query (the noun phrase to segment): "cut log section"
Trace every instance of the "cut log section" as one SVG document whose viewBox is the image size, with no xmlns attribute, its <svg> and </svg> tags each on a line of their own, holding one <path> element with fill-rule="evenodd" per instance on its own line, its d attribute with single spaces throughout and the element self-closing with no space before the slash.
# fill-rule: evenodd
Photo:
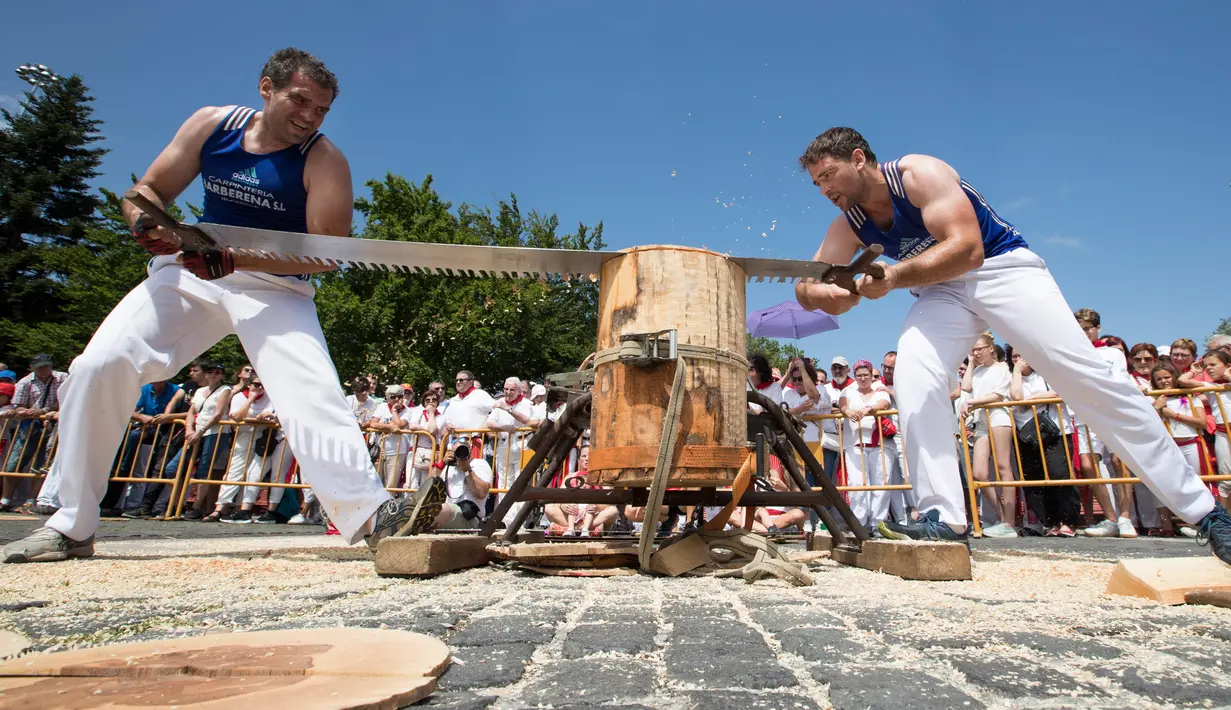
<svg viewBox="0 0 1231 710">
<path fill-rule="evenodd" d="M 1113 570 L 1106 588 L 1106 593 L 1147 598 L 1168 605 L 1184 604 L 1188 593 L 1212 591 L 1231 592 L 1231 567 L 1212 556 L 1175 558 L 1151 558 L 1119 561 Z"/>
<path fill-rule="evenodd" d="M 716 349 L 743 359 L 746 347 L 745 301 L 746 275 L 740 266 L 713 251 L 677 246 L 650 246 L 633 248 L 603 264 L 598 301 L 598 350 L 619 347 L 623 335 L 676 330 L 679 345 Z M 588 479 L 592 485 L 649 488 L 662 433 L 662 424 L 676 368 L 672 362 L 645 367 L 614 361 L 596 365 L 591 418 L 591 454 Z M 746 456 L 746 367 L 731 359 L 689 358 L 679 429 L 683 434 L 677 446 L 678 460 L 670 471 L 669 487 L 729 486 Z"/>
<path fill-rule="evenodd" d="M 936 581 L 956 581 L 972 579 L 972 574 L 969 548 L 965 544 L 954 542 L 913 542 L 882 540 L 872 540 L 863 542 L 861 552 L 844 546 L 831 549 L 831 559 L 839 563 L 885 573 L 911 580 Z"/>
<path fill-rule="evenodd" d="M 490 545 L 487 550 L 493 557 L 534 567 L 575 568 L 610 568 L 638 566 L 638 546 L 636 542 L 624 541 L 591 541 L 587 542 L 559 542 L 530 544 Z"/>
<path fill-rule="evenodd" d="M 330 710 L 400 708 L 428 697 L 451 658 L 447 647 L 437 639 L 416 633 L 375 629 L 332 628 L 239 633 L 106 646 L 16 659 L 0 664 L 0 705 L 7 708 L 61 708 L 68 710 L 91 708 L 161 710 L 177 707 L 210 710 L 249 705 L 274 710 L 285 708 Z"/>
<path fill-rule="evenodd" d="M 472 567 L 482 566 L 488 563 L 487 547 L 490 542 L 489 538 L 476 535 L 425 534 L 405 537 L 388 536 L 378 543 L 375 559 L 376 574 L 383 576 L 430 575 Z"/>
</svg>

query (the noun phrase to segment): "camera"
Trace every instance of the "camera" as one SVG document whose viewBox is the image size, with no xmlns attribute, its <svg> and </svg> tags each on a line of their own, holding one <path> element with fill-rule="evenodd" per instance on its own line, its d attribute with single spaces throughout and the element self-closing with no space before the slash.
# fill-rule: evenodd
<svg viewBox="0 0 1231 710">
<path fill-rule="evenodd" d="M 457 445 L 453 451 L 455 459 L 462 459 L 469 460 L 471 456 L 471 447 L 463 442 L 462 444 Z"/>
</svg>

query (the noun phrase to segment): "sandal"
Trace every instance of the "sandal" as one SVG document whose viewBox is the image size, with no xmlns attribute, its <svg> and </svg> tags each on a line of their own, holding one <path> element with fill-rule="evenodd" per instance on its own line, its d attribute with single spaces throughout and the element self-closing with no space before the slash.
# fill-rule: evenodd
<svg viewBox="0 0 1231 710">
<path fill-rule="evenodd" d="M 220 522 L 222 516 L 216 511 L 201 519 L 201 522 Z"/>
<path fill-rule="evenodd" d="M 562 536 L 565 532 L 566 528 L 558 523 L 551 523 L 547 530 L 546 535 L 549 536 Z"/>
</svg>

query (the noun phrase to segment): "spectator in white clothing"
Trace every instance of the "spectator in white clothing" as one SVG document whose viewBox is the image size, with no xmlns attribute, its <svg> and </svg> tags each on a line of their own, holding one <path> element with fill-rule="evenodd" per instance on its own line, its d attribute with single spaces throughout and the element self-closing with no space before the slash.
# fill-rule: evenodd
<svg viewBox="0 0 1231 710">
<path fill-rule="evenodd" d="M 487 427 L 498 432 L 495 445 L 496 487 L 508 488 L 520 472 L 526 432 L 518 431 L 533 422 L 533 406 L 529 399 L 522 394 L 521 381 L 515 377 L 507 377 L 504 384 L 504 397 L 494 400 L 486 423 Z M 512 506 L 505 516 L 504 522 L 509 525 L 520 510 L 521 503 Z M 504 497 L 502 492 L 498 497 L 497 504 Z"/>
<path fill-rule="evenodd" d="M 440 413 L 440 395 L 433 389 L 429 389 L 422 395 L 422 405 L 412 408 L 409 418 L 409 428 L 418 432 L 426 432 L 412 435 L 412 444 L 413 458 L 411 464 L 411 475 L 408 487 L 417 490 L 423 485 L 434 458 L 433 436 L 437 434 L 443 417 Z"/>
<path fill-rule="evenodd" d="M 1206 393 L 1208 408 L 1212 414 L 1216 428 L 1214 436 L 1214 447 L 1217 464 L 1218 475 L 1223 476 L 1231 475 L 1231 445 L 1229 441 L 1228 431 L 1231 424 L 1231 392 L 1224 391 Z M 1211 349 L 1202 357 L 1202 363 L 1211 386 L 1227 386 L 1231 381 L 1231 353 L 1218 349 Z M 1218 487 L 1220 496 L 1225 506 L 1231 499 L 1231 481 L 1220 481 Z"/>
<path fill-rule="evenodd" d="M 1202 454 L 1201 433 L 1205 426 L 1205 411 L 1201 398 L 1188 395 L 1159 395 L 1153 403 L 1171 436 L 1194 471 L 1200 471 L 1200 458 Z M 1196 537 L 1196 530 L 1181 519 L 1175 516 L 1165 507 L 1158 508 L 1164 532 L 1173 531 L 1191 538 Z M 1158 365 L 1152 372 L 1154 390 L 1169 390 L 1177 387 L 1179 378 L 1176 370 L 1170 366 Z M 1173 471 L 1173 475 L 1181 475 L 1181 471 Z"/>
<path fill-rule="evenodd" d="M 782 383 L 773 377 L 772 369 L 767 359 L 764 355 L 758 353 L 749 356 L 749 368 L 746 389 L 751 390 L 755 389 L 775 404 L 780 404 L 782 400 Z M 765 411 L 758 405 L 749 403 L 748 409 L 755 414 Z"/>
<path fill-rule="evenodd" d="M 431 476 L 442 476 L 447 491 L 447 501 L 442 507 L 433 527 L 437 529 L 473 529 L 482 525 L 482 512 L 491 487 L 493 477 L 491 467 L 482 457 L 472 456 L 473 449 L 466 443 L 458 443 L 451 450 L 447 451 L 441 461 L 433 464 Z"/>
<path fill-rule="evenodd" d="M 407 468 L 407 461 L 412 444 L 410 435 L 401 432 L 411 429 L 412 408 L 407 406 L 405 390 L 399 385 L 389 385 L 385 392 L 385 402 L 377 406 L 368 422 L 369 427 L 377 432 L 381 446 L 381 456 L 378 469 L 386 488 L 398 487 Z"/>
<path fill-rule="evenodd" d="M 232 396 L 229 419 L 242 424 L 236 428 L 226 480 L 233 482 L 244 480 L 250 483 L 259 483 L 265 472 L 272 469 L 276 460 L 274 456 L 275 430 L 271 425 L 277 421 L 273 405 L 259 377 L 250 371 L 242 376 L 247 386 L 245 392 L 238 392 Z M 228 516 L 224 516 L 224 510 L 233 503 L 240 489 L 236 485 L 222 486 L 213 514 L 204 518 L 205 522 L 217 521 L 244 524 L 252 522 L 253 508 L 260 491 L 258 486 L 244 486 L 242 504 Z"/>
<path fill-rule="evenodd" d="M 990 408 L 976 414 L 974 429 L 975 438 L 972 459 L 973 475 L 978 481 L 987 482 L 990 477 L 992 453 L 995 453 L 995 466 L 999 482 L 1014 481 L 1012 465 L 1013 453 L 1013 435 L 1012 420 L 1006 408 Z M 972 367 L 968 368 L 961 388 L 972 397 L 961 405 L 959 416 L 966 417 L 974 406 L 997 403 L 1008 400 L 1011 374 L 1007 365 L 997 360 L 995 345 L 991 332 L 985 332 L 979 336 L 970 355 Z M 984 528 L 983 534 L 988 537 L 1016 537 L 1016 489 L 1012 487 L 982 489 L 985 495 L 998 502 L 996 509 L 1000 521 Z"/>
<path fill-rule="evenodd" d="M 486 423 L 494 402 L 491 396 L 477 387 L 473 374 L 467 370 L 457 372 L 455 384 L 457 394 L 449 400 L 444 414 L 440 437 L 446 451 L 452 451 L 454 432 L 463 431 L 465 436 L 479 443 L 470 443 L 475 450 L 475 458 L 481 458 L 482 444 L 482 435 L 476 433 L 487 429 Z"/>
<path fill-rule="evenodd" d="M 365 426 L 378 406 L 378 402 L 371 396 L 371 384 L 367 378 L 355 378 L 352 385 L 354 394 L 345 397 L 352 413 L 361 426 Z"/>
<path fill-rule="evenodd" d="M 888 392 L 873 387 L 873 369 L 871 363 L 861 359 L 854 366 L 855 383 L 843 390 L 838 405 L 846 419 L 844 423 L 845 462 L 848 486 L 885 486 L 885 465 L 879 418 L 871 413 L 889 408 Z M 852 511 L 861 524 L 870 529 L 875 528 L 879 522 L 885 520 L 889 511 L 889 496 L 886 490 L 850 491 L 849 496 Z"/>
</svg>

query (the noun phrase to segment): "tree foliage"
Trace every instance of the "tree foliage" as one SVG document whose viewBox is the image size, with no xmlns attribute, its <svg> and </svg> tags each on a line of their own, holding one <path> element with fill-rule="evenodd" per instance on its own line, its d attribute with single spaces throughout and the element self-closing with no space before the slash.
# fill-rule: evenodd
<svg viewBox="0 0 1231 710">
<path fill-rule="evenodd" d="M 761 353 L 768 359 L 771 367 L 775 367 L 784 372 L 787 365 L 791 360 L 797 357 L 801 358 L 805 356 L 804 351 L 794 344 L 785 344 L 778 340 L 764 337 L 754 337 L 748 333 L 746 349 L 749 355 Z"/>
<path fill-rule="evenodd" d="M 1231 318 L 1224 318 L 1211 335 L 1218 335 L 1218 334 L 1231 336 Z"/>
<path fill-rule="evenodd" d="M 103 200 L 88 185 L 95 176 L 105 150 L 92 145 L 101 140 L 100 122 L 92 118 L 92 98 L 80 77 L 75 75 L 26 93 L 17 114 L 0 108 L 4 126 L 0 130 L 0 304 L 0 360 L 15 362 L 41 348 L 63 357 L 71 350 L 66 345 L 80 329 L 81 305 L 77 301 L 84 293 L 73 291 L 64 268 L 74 258 L 67 252 L 85 250 L 100 254 L 91 234 L 98 228 Z"/>
<path fill-rule="evenodd" d="M 367 372 L 377 372 L 382 382 L 411 382 L 420 392 L 430 379 L 448 379 L 460 369 L 470 369 L 487 389 L 495 389 L 507 375 L 536 379 L 550 373 L 574 369 L 595 347 L 597 327 L 597 285 L 548 280 L 449 277 L 433 275 L 402 275 L 348 268 L 321 276 L 317 293 L 318 309 L 334 361 L 344 379 Z M 431 175 L 418 184 L 388 173 L 383 181 L 368 181 L 372 197 L 359 199 L 355 205 L 366 221 L 361 236 L 371 239 L 475 245 L 581 249 L 603 249 L 601 223 L 593 228 L 580 223 L 575 231 L 561 234 L 557 216 L 522 211 L 515 196 L 499 201 L 494 209 L 461 204 L 456 210 L 433 189 Z"/>
</svg>

